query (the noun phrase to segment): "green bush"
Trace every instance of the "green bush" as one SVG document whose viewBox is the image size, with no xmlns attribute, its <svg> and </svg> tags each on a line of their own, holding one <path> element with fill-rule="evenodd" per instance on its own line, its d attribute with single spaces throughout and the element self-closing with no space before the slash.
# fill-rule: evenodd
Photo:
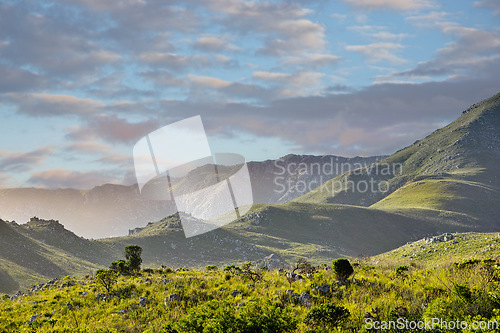
<svg viewBox="0 0 500 333">
<path fill-rule="evenodd" d="M 337 259 L 332 261 L 332 269 L 338 280 L 344 282 L 353 274 L 354 270 L 349 261 L 350 260 L 344 259 Z"/>
<path fill-rule="evenodd" d="M 113 261 L 110 265 L 110 269 L 114 270 L 115 271 L 119 274 L 124 275 L 128 274 L 130 271 L 126 261 L 122 259 L 119 260 L 114 262 Z"/>
<path fill-rule="evenodd" d="M 409 270 L 408 266 L 404 265 L 402 266 L 398 266 L 395 270 L 395 274 L 399 276 L 403 275 L 403 274 Z"/>
<path fill-rule="evenodd" d="M 322 329 L 331 329 L 344 325 L 350 315 L 349 311 L 345 308 L 337 305 L 333 303 L 328 303 L 326 304 L 322 304 L 318 306 L 313 307 L 307 314 L 304 320 L 305 324 L 318 327 Z"/>
</svg>

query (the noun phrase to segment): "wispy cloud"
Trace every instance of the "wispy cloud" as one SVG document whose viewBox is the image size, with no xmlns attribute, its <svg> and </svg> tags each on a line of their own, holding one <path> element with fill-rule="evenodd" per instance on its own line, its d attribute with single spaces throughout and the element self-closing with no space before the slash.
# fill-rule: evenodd
<svg viewBox="0 0 500 333">
<path fill-rule="evenodd" d="M 90 99 L 80 98 L 69 95 L 63 95 L 39 93 L 28 94 L 14 93 L 3 94 L 6 99 L 15 104 L 19 113 L 35 116 L 55 116 L 78 115 L 86 115 L 98 112 L 104 105 L 102 102 Z"/>
<path fill-rule="evenodd" d="M 15 152 L 0 150 L 0 169 L 3 172 L 23 172 L 28 171 L 43 163 L 43 162 L 49 155 L 53 153 L 54 149 L 51 147 L 44 147 L 28 152 Z"/>
<path fill-rule="evenodd" d="M 365 10 L 377 10 L 384 9 L 389 10 L 408 11 L 421 9 L 433 6 L 433 2 L 428 0 L 345 0 L 343 1 L 357 8 Z"/>
<path fill-rule="evenodd" d="M 500 2 L 495 0 L 483 0 L 481 1 L 477 1 L 474 3 L 476 6 L 490 8 L 493 10 L 493 14 L 497 16 L 500 15 Z"/>
<path fill-rule="evenodd" d="M 366 45 L 350 45 L 346 46 L 346 51 L 352 51 L 357 52 L 367 59 L 367 61 L 373 63 L 377 63 L 382 61 L 386 61 L 394 65 L 399 65 L 403 64 L 408 61 L 403 58 L 396 55 L 396 52 L 404 48 L 402 44 L 397 43 L 385 42 L 379 42 Z"/>
</svg>

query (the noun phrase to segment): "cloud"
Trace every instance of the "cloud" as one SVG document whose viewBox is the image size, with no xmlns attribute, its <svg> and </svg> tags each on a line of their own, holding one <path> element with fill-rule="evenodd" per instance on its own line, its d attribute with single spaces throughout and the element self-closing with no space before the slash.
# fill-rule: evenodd
<svg viewBox="0 0 500 333">
<path fill-rule="evenodd" d="M 312 95 L 322 90 L 322 84 L 321 80 L 325 75 L 324 73 L 314 72 L 308 72 L 282 73 L 259 71 L 254 71 L 251 78 L 265 82 L 279 85 L 279 93 L 282 98 Z"/>
<path fill-rule="evenodd" d="M 28 184 L 52 189 L 57 188 L 91 189 L 92 188 L 107 183 L 120 183 L 120 178 L 114 171 L 84 171 L 86 172 L 67 170 L 69 169 L 52 169 L 35 173 L 28 179 Z"/>
<path fill-rule="evenodd" d="M 23 172 L 28 171 L 32 169 L 36 166 L 42 164 L 46 157 L 53 153 L 53 148 L 47 146 L 35 150 L 30 152 L 13 152 L 2 150 L 0 150 L 0 169 L 3 172 Z"/>
<path fill-rule="evenodd" d="M 383 26 L 363 25 L 358 25 L 356 26 L 350 26 L 346 29 L 354 31 L 360 34 L 371 38 L 376 41 L 388 41 L 401 40 L 408 35 L 404 33 L 399 33 L 397 34 L 387 31 L 388 27 Z"/>
<path fill-rule="evenodd" d="M 209 66 L 210 62 L 209 58 L 203 55 L 199 55 L 187 56 L 178 54 L 170 53 L 150 52 L 140 54 L 139 58 L 146 63 L 153 66 L 165 67 L 175 71 L 181 71 L 187 68 L 200 68 Z"/>
<path fill-rule="evenodd" d="M 106 165 L 110 165 L 114 167 L 124 168 L 128 169 L 133 168 L 133 160 L 131 155 L 118 152 L 118 148 L 115 146 L 108 145 L 98 141 L 82 141 L 67 145 L 64 149 L 65 153 L 69 154 L 70 158 L 74 156 L 80 156 L 84 155 L 97 156 L 93 162 L 97 162 Z"/>
<path fill-rule="evenodd" d="M 342 58 L 342 57 L 330 54 L 306 54 L 299 57 L 289 57 L 284 59 L 283 62 L 288 65 L 295 66 L 299 66 L 312 69 L 317 69 L 329 66 L 333 66 L 338 65 Z"/>
<path fill-rule="evenodd" d="M 158 127 L 158 122 L 155 120 L 148 120 L 137 122 L 130 122 L 115 115 L 110 115 L 100 114 L 86 118 L 86 124 L 79 126 L 74 126 L 67 129 L 67 138 L 74 140 L 103 140 L 114 143 L 133 143 L 145 135 Z"/>
<path fill-rule="evenodd" d="M 48 76 L 67 78 L 97 73 L 101 71 L 103 66 L 117 62 L 121 57 L 112 51 L 94 41 L 92 28 L 86 29 L 86 22 L 81 22 L 80 17 L 61 14 L 61 8 L 57 6 L 50 10 L 45 11 L 42 6 L 37 7 L 38 12 L 22 3 L 15 5 L 4 3 L 0 5 L 0 40 L 10 41 L 1 47 L 2 57 L 3 62 L 19 66 L 28 66 L 37 70 Z"/>
<path fill-rule="evenodd" d="M 189 74 L 188 77 L 191 83 L 191 87 L 195 90 L 199 88 L 213 89 L 229 98 L 239 97 L 247 99 L 249 98 L 262 101 L 277 97 L 277 92 L 271 88 L 269 89 L 253 84 L 244 83 L 228 81 L 213 77 L 203 76 L 198 76 L 193 74 Z"/>
<path fill-rule="evenodd" d="M 34 116 L 50 116 L 73 115 L 86 115 L 97 112 L 105 105 L 101 102 L 89 99 L 79 98 L 68 95 L 63 95 L 39 93 L 30 94 L 12 93 L 8 93 L 3 95 L 5 99 L 14 104 L 19 113 Z"/>
<path fill-rule="evenodd" d="M 252 33 L 260 34 L 264 36 L 277 36 L 268 38 L 263 46 L 257 52 L 263 55 L 278 56 L 292 52 L 295 53 L 304 53 L 322 49 L 325 45 L 325 29 L 321 24 L 315 23 L 305 18 L 311 11 L 300 7 L 295 3 L 254 2 L 239 0 L 209 0 L 208 3 L 212 11 L 227 15 L 220 20 L 232 31 L 239 32 L 245 35 Z"/>
<path fill-rule="evenodd" d="M 345 0 L 343 1 L 357 8 L 364 10 L 389 10 L 406 11 L 417 10 L 426 8 L 434 6 L 432 2 L 428 0 Z"/>
<path fill-rule="evenodd" d="M 101 142 L 83 141 L 85 142 L 79 142 L 71 144 L 65 148 L 66 151 L 74 153 L 74 152 L 81 153 L 92 153 L 105 154 L 110 152 L 111 151 L 110 146 L 107 145 Z"/>
<path fill-rule="evenodd" d="M 458 118 L 461 112 L 473 103 L 497 93 L 498 69 L 487 78 L 475 79 L 458 78 L 449 81 L 414 84 L 403 83 L 397 84 L 380 84 L 356 90 L 340 87 L 328 95 L 286 98 L 270 100 L 267 105 L 253 105 L 246 103 L 231 103 L 212 100 L 179 104 L 173 101 L 166 101 L 161 104 L 162 109 L 169 111 L 164 114 L 178 119 L 199 114 L 203 117 L 207 133 L 213 135 L 228 137 L 250 135 L 262 138 L 278 138 L 291 146 L 301 147 L 296 153 L 312 152 L 325 154 L 332 153 L 349 156 L 364 155 L 390 154 Z M 286 80 L 287 73 L 262 73 L 253 74 L 260 79 L 278 83 Z M 245 147 L 237 147 L 245 155 Z M 365 133 L 356 137 L 355 133 Z"/>
<path fill-rule="evenodd" d="M 216 36 L 212 35 L 204 35 L 198 38 L 197 38 L 193 45 L 193 48 L 196 49 L 207 52 L 220 52 L 226 50 L 236 50 L 237 48 L 226 41 Z"/>
<path fill-rule="evenodd" d="M 204 87 L 208 88 L 213 89 L 225 88 L 231 85 L 231 82 L 212 77 L 193 75 L 195 74 L 188 74 L 188 79 L 195 85 L 200 87 Z"/>
<path fill-rule="evenodd" d="M 490 8 L 493 10 L 493 14 L 497 16 L 500 15 L 500 2 L 499 2 L 496 0 L 483 0 L 481 1 L 477 1 L 474 3 L 476 7 L 477 6 Z"/>
<path fill-rule="evenodd" d="M 403 64 L 408 61 L 394 54 L 399 50 L 405 48 L 400 44 L 398 43 L 382 42 L 365 45 L 349 45 L 344 48 L 348 51 L 352 51 L 360 53 L 363 56 L 371 63 L 377 63 L 382 61 L 386 61 L 394 65 L 399 65 Z"/>
<path fill-rule="evenodd" d="M 470 75 L 474 76 L 486 72 L 488 68 L 492 68 L 500 62 L 500 34 L 493 32 L 458 26 L 453 24 L 447 24 L 440 27 L 445 34 L 455 37 L 455 41 L 449 43 L 443 48 L 439 49 L 431 60 L 419 63 L 415 68 L 394 74 L 395 77 L 428 77 L 439 76 Z"/>
<path fill-rule="evenodd" d="M 144 71 L 139 74 L 146 80 L 154 82 L 156 85 L 170 87 L 176 87 L 178 88 L 187 86 L 187 82 L 182 78 L 176 76 L 167 70 L 157 69 L 154 70 Z"/>
<path fill-rule="evenodd" d="M 48 84 L 47 80 L 44 76 L 24 69 L 0 65 L 0 93 L 9 92 L 23 92 L 35 89 L 39 89 L 43 87 Z"/>
</svg>

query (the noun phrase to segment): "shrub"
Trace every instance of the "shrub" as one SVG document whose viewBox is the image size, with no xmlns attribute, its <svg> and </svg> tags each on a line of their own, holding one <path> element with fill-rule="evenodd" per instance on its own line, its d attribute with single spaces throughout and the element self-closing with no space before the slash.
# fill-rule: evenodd
<svg viewBox="0 0 500 333">
<path fill-rule="evenodd" d="M 120 260 L 113 262 L 110 265 L 110 269 L 114 270 L 115 271 L 119 274 L 124 275 L 128 274 L 130 271 L 130 270 L 125 260 L 121 259 Z"/>
<path fill-rule="evenodd" d="M 232 275 L 238 274 L 242 271 L 240 267 L 233 265 L 229 265 L 224 268 L 224 271 L 230 273 Z"/>
<path fill-rule="evenodd" d="M 219 333 L 239 333 L 290 332 L 295 330 L 297 326 L 297 321 L 289 309 L 283 309 L 269 303 L 263 304 L 251 303 L 237 310 L 227 302 L 222 302 L 212 300 L 194 308 L 189 309 L 187 316 L 183 317 L 177 324 L 175 328 L 171 326 L 165 332 L 182 332 Z"/>
<path fill-rule="evenodd" d="M 354 270 L 350 263 L 347 259 L 337 259 L 332 261 L 332 269 L 338 280 L 344 282 L 353 274 Z"/>
<path fill-rule="evenodd" d="M 475 266 L 481 262 L 481 260 L 477 259 L 469 259 L 459 263 L 454 263 L 455 266 L 459 269 L 469 269 Z"/>
<path fill-rule="evenodd" d="M 217 271 L 218 269 L 218 267 L 214 265 L 208 265 L 204 268 L 208 271 Z"/>
<path fill-rule="evenodd" d="M 341 306 L 338 306 L 333 303 L 328 303 L 313 307 L 307 314 L 304 320 L 305 324 L 312 326 L 316 326 L 322 328 L 332 329 L 343 325 L 346 321 L 350 315 L 349 311 L 345 308 Z"/>
<path fill-rule="evenodd" d="M 403 274 L 409 270 L 408 266 L 404 265 L 402 266 L 398 266 L 395 270 L 395 274 L 399 276 L 403 275 Z"/>
</svg>

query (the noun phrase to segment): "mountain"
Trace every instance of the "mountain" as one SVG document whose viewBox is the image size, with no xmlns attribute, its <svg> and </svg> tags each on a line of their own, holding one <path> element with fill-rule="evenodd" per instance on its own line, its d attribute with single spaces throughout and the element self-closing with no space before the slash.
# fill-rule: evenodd
<svg viewBox="0 0 500 333">
<path fill-rule="evenodd" d="M 472 106 L 463 112 L 460 118 L 448 125 L 434 132 L 425 138 L 366 168 L 350 171 L 329 181 L 316 191 L 295 199 L 296 202 L 313 203 L 335 203 L 357 205 L 406 214 L 426 210 L 438 211 L 444 214 L 450 213 L 461 214 L 463 219 L 473 220 L 474 224 L 485 229 L 498 227 L 500 195 L 500 93 L 491 98 Z M 371 181 L 375 182 L 375 190 L 364 194 L 356 188 L 360 185 Z M 381 192 L 377 186 L 385 183 Z"/>
<path fill-rule="evenodd" d="M 306 194 L 285 203 L 254 205 L 248 214 L 228 225 L 208 233 L 185 239 L 178 213 L 141 225 L 130 231 L 130 235 L 89 241 L 81 238 L 68 231 L 58 222 L 34 218 L 24 225 L 0 222 L 0 276 L 4 290 L 13 290 L 25 274 L 30 282 L 41 276 L 66 274 L 70 268 L 82 272 L 91 267 L 105 267 L 110 262 L 121 258 L 124 247 L 133 243 L 143 247 L 144 266 L 155 267 L 160 265 L 202 267 L 211 264 L 221 265 L 249 261 L 259 264 L 268 264 L 268 258 L 275 258 L 278 267 L 305 257 L 317 265 L 339 257 L 372 256 L 392 250 L 413 241 L 446 233 L 499 232 L 500 183 L 498 176 L 500 157 L 500 94 L 466 109 L 456 121 L 386 158 L 351 169 L 319 185 Z M 316 185 L 320 173 L 315 175 L 308 167 L 322 158 L 287 155 L 284 163 L 268 161 L 249 166 L 254 174 L 283 176 L 281 167 L 285 166 L 285 176 L 295 181 L 289 189 L 298 184 L 298 180 L 309 181 Z M 126 206 L 128 201 L 118 194 L 123 188 L 108 185 L 91 191 L 62 190 L 50 192 L 53 200 L 59 195 L 64 203 L 79 202 L 79 195 L 87 199 L 90 207 L 100 207 L 104 210 L 109 203 L 123 208 L 125 213 L 141 215 L 134 209 L 148 206 Z M 445 251 L 459 255 L 459 246 L 447 245 L 433 254 L 436 247 L 419 244 L 412 246 L 408 245 L 393 252 L 388 258 L 417 258 L 434 254 L 433 260 L 446 260 L 439 254 Z M 266 188 L 259 194 L 273 202 L 290 198 L 301 191 L 285 191 L 278 196 L 270 197 L 275 178 L 267 176 L 258 187 Z M 478 247 L 495 247 L 497 243 L 490 234 L 484 242 L 478 237 Z M 317 166 L 328 166 L 328 157 L 323 157 L 323 163 Z M 370 190 L 362 191 L 360 185 L 368 185 Z M 129 195 L 137 199 L 138 194 L 130 190 Z M 223 174 L 232 170 L 221 168 Z M 469 244 L 465 237 L 462 244 Z M 182 216 L 187 219 L 195 219 L 190 216 Z M 194 182 L 199 185 L 203 178 Z"/>
<path fill-rule="evenodd" d="M 155 200 L 146 193 L 154 185 L 163 192 L 167 185 L 161 181 L 156 184 L 150 184 L 144 188 L 145 195 L 140 194 L 137 185 L 129 186 L 106 184 L 89 190 L 61 189 L 54 190 L 30 188 L 0 189 L 0 218 L 22 222 L 29 220 L 33 216 L 61 221 L 64 226 L 78 235 L 90 238 L 98 238 L 127 235 L 130 229 L 144 226 L 149 222 L 159 220 L 178 211 L 172 201 Z M 345 158 L 336 156 L 288 155 L 276 160 L 269 160 L 261 162 L 248 162 L 248 168 L 252 183 L 254 202 L 270 204 L 286 202 L 306 193 L 339 174 L 344 169 L 370 165 L 386 156 Z M 198 178 L 191 177 L 186 185 L 192 188 L 203 188 L 209 176 L 197 169 Z M 231 172 L 231 168 L 219 166 L 219 170 L 222 174 Z M 301 186 L 308 183 L 309 187 Z M 204 165 L 200 169 L 209 167 Z"/>
<path fill-rule="evenodd" d="M 99 252 L 103 245 L 83 240 L 65 229 L 55 221 L 44 221 L 45 226 L 41 225 L 39 220 L 30 221 L 29 226 L 21 226 L 13 222 L 7 222 L 0 220 L 0 293 L 9 293 L 17 290 L 29 288 L 28 286 L 58 277 L 69 275 L 83 275 L 88 274 L 100 267 L 96 262 L 102 262 L 110 255 L 102 256 L 110 251 Z M 90 246 L 84 249 L 86 257 L 93 262 L 78 257 L 63 249 L 65 244 L 72 243 L 72 239 L 82 243 L 89 242 Z M 36 239 L 44 234 L 49 237 L 43 236 L 46 240 Z M 59 242 L 54 241 L 59 238 Z M 94 257 L 89 256 L 93 253 Z"/>
</svg>

